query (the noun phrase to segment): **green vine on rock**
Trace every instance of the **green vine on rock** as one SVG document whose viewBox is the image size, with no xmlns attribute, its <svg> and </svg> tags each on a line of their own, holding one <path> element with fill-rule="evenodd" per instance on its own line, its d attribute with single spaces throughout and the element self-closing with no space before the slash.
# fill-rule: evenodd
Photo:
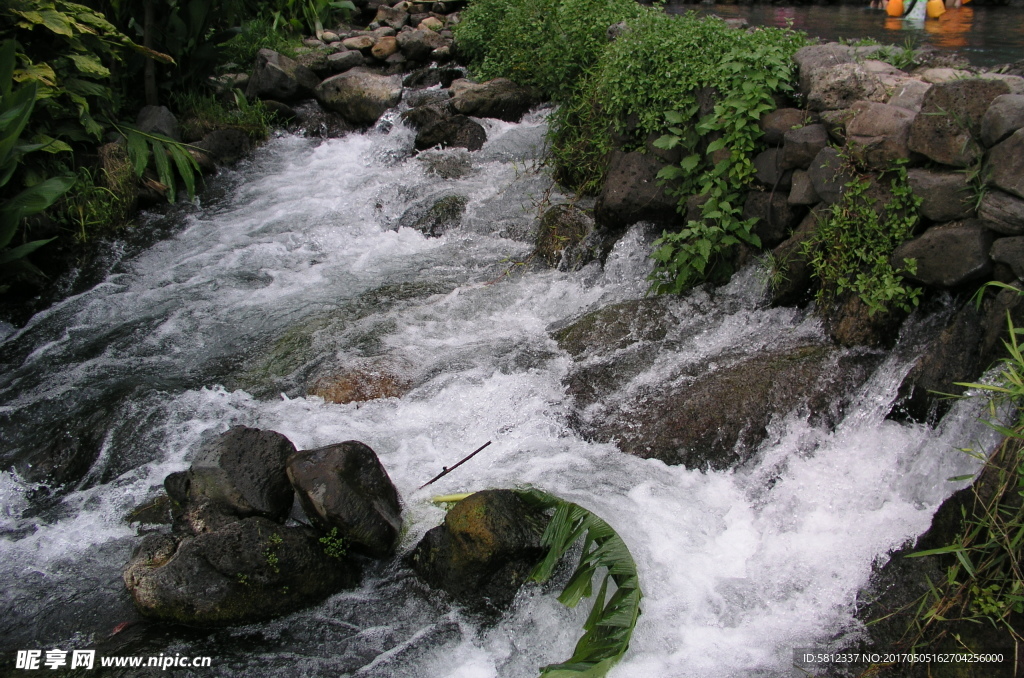
<svg viewBox="0 0 1024 678">
<path fill-rule="evenodd" d="M 889 189 L 891 197 L 886 202 L 871 196 L 872 179 L 860 177 L 846 184 L 842 197 L 829 210 L 810 239 L 803 244 L 813 273 L 819 284 L 816 300 L 823 307 L 833 305 L 849 294 L 857 295 L 866 305 L 871 315 L 896 309 L 907 312 L 918 305 L 922 290 L 905 282 L 904 273 L 916 274 L 916 260 L 904 259 L 901 269 L 893 268 L 891 257 L 897 246 L 912 237 L 919 219 L 918 210 L 921 200 L 915 197 L 908 183 L 905 163 L 897 163 L 892 170 L 880 174 L 873 182 L 881 182 L 885 176 L 890 176 Z"/>
<path fill-rule="evenodd" d="M 688 109 L 666 113 L 667 133 L 655 142 L 656 147 L 667 149 L 681 148 L 685 156 L 679 165 L 663 168 L 658 178 L 673 184 L 672 192 L 680 197 L 680 211 L 686 210 L 686 197 L 693 195 L 702 197 L 701 219 L 689 221 L 679 232 L 666 232 L 656 241 L 652 258 L 657 262 L 651 276 L 653 292 L 678 293 L 702 281 L 721 279 L 730 273 L 729 252 L 742 242 L 760 248 L 760 240 L 752 230 L 756 220 L 742 218 L 743 191 L 752 181 L 756 173 L 752 159 L 762 133 L 758 123 L 763 114 L 775 108 L 772 94 L 791 90 L 792 69 L 789 46 L 783 41 L 773 42 L 765 41 L 753 51 L 746 45 L 726 51 L 712 85 L 704 85 L 719 93 L 713 111 L 693 123 L 700 109 L 693 91 Z M 711 139 L 703 153 L 699 153 L 701 141 Z"/>
</svg>

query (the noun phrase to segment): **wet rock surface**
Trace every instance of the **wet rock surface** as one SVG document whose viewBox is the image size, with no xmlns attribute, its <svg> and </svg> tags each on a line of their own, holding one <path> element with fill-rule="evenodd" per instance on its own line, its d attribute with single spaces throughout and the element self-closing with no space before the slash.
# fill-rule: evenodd
<svg viewBox="0 0 1024 678">
<path fill-rule="evenodd" d="M 346 541 L 354 550 L 376 558 L 388 557 L 394 553 L 402 525 L 401 510 L 397 491 L 372 449 L 359 441 L 348 441 L 317 449 L 295 453 L 288 460 L 287 473 L 298 494 L 298 498 L 309 519 L 323 531 Z"/>
<path fill-rule="evenodd" d="M 547 553 L 539 542 L 548 521 L 547 516 L 527 504 L 510 490 L 484 490 L 459 501 L 446 515 L 443 524 L 428 531 L 408 558 L 410 566 L 431 586 L 444 590 L 456 600 L 465 603 L 474 611 L 485 612 L 501 611 L 509 605 L 532 570 Z"/>
<path fill-rule="evenodd" d="M 356 585 L 360 570 L 353 564 L 327 555 L 315 532 L 306 527 L 286 527 L 264 518 L 254 517 L 229 523 L 218 529 L 178 540 L 169 535 L 155 534 L 147 536 L 135 551 L 124 573 L 124 581 L 138 610 L 145 616 L 165 621 L 204 626 L 246 623 L 282 615 L 319 600 L 336 591 Z"/>
</svg>

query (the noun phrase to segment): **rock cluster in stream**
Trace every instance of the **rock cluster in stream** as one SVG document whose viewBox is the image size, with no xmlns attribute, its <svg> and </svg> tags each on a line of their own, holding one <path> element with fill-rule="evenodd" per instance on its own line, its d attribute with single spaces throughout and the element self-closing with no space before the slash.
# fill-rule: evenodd
<svg viewBox="0 0 1024 678">
<path fill-rule="evenodd" d="M 188 471 L 170 474 L 164 482 L 169 502 L 158 501 L 134 514 L 132 521 L 158 523 L 170 508 L 172 529 L 147 534 L 134 552 L 122 576 L 139 612 L 156 620 L 202 626 L 242 624 L 275 617 L 318 602 L 359 582 L 362 563 L 367 559 L 393 559 L 403 529 L 399 494 L 373 450 L 359 441 L 349 441 L 301 452 L 281 433 L 238 426 L 207 442 L 197 453 Z M 487 490 L 467 497 L 448 513 L 443 524 L 429 531 L 406 561 L 430 586 L 443 590 L 470 610 L 487 614 L 505 609 L 546 551 L 539 543 L 548 518 L 507 490 Z"/>
<path fill-rule="evenodd" d="M 174 515 L 171 533 L 150 533 L 142 541 L 124 571 L 124 581 L 138 609 L 147 617 L 197 625 L 235 624 L 273 617 L 318 601 L 359 581 L 360 565 L 355 553 L 381 558 L 394 555 L 401 525 L 398 493 L 372 450 L 355 440 L 301 453 L 280 433 L 237 426 L 202 446 L 188 471 L 171 474 L 164 482 Z M 297 495 L 306 515 L 292 509 Z"/>
</svg>

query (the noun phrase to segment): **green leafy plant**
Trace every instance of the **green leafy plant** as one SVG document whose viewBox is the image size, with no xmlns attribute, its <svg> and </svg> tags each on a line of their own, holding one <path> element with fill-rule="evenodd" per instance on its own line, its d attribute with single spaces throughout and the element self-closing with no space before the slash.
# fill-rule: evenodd
<svg viewBox="0 0 1024 678">
<path fill-rule="evenodd" d="M 324 553 L 328 556 L 339 560 L 344 558 L 348 552 L 348 544 L 346 538 L 338 536 L 338 529 L 334 527 L 324 536 L 319 538 L 319 541 L 323 546 Z"/>
<path fill-rule="evenodd" d="M 51 178 L 34 184 L 8 197 L 5 189 L 0 208 L 0 276 L 10 278 L 20 274 L 39 274 L 38 270 L 26 260 L 27 256 L 53 239 L 27 241 L 25 237 L 20 244 L 14 244 L 25 218 L 41 212 L 48 208 L 72 186 L 74 179 L 66 176 Z M 0 47 L 0 190 L 6 188 L 25 154 L 41 149 L 45 145 L 26 143 L 20 138 L 34 110 L 38 89 L 34 81 L 14 89 L 15 43 L 6 40 Z M 8 288 L 0 285 L 0 293 Z"/>
<path fill-rule="evenodd" d="M 270 569 L 276 574 L 280 572 L 279 564 L 280 560 L 277 550 L 283 543 L 283 538 L 276 532 L 271 534 L 268 540 L 268 546 L 264 552 L 265 561 Z"/>
<path fill-rule="evenodd" d="M 813 274 L 819 282 L 817 301 L 824 307 L 835 303 L 848 294 L 855 294 L 867 305 L 870 315 L 895 309 L 909 311 L 920 302 L 921 289 L 907 283 L 902 273 L 916 273 L 916 261 L 906 258 L 898 271 L 889 261 L 896 247 L 911 237 L 918 222 L 920 199 L 915 197 L 908 184 L 905 165 L 898 164 L 888 173 L 892 198 L 883 207 L 867 195 L 872 183 L 871 179 L 857 178 L 847 184 L 841 199 L 833 205 L 804 246 Z M 882 181 L 886 174 L 882 174 L 875 181 Z"/>
<path fill-rule="evenodd" d="M 541 508 L 555 511 L 542 537 L 542 544 L 548 548 L 547 555 L 530 575 L 533 581 L 543 582 L 549 579 L 559 561 L 582 539 L 583 543 L 581 558 L 558 600 L 566 606 L 574 607 L 583 599 L 593 595 L 593 582 L 600 569 L 605 570 L 593 607 L 584 624 L 584 633 L 578 642 L 572 657 L 565 662 L 544 667 L 541 673 L 542 678 L 600 678 L 618 662 L 627 650 L 640 610 L 641 591 L 636 566 L 623 540 L 607 523 L 586 509 L 539 490 L 531 489 L 516 492 L 524 501 Z"/>
<path fill-rule="evenodd" d="M 111 124 L 124 137 L 129 158 L 136 176 L 142 177 L 151 159 L 156 170 L 161 190 L 165 192 L 169 202 L 176 201 L 176 175 L 181 178 L 186 188 L 189 199 L 195 196 L 196 177 L 201 173 L 198 163 L 189 151 L 189 146 L 158 133 L 144 132 L 126 124 Z"/>
<path fill-rule="evenodd" d="M 1021 616 L 1024 612 L 1024 410 L 1024 356 L 1020 343 L 1024 328 L 1016 327 L 1007 311 L 1008 338 L 1004 343 L 1007 355 L 1002 361 L 1000 375 L 991 383 L 967 383 L 959 385 L 975 389 L 989 399 L 990 426 L 1004 436 L 1003 443 L 989 459 L 973 487 L 973 508 L 962 507 L 962 529 L 948 546 L 911 553 L 908 557 L 953 556 L 944 581 L 935 585 L 918 607 L 915 633 L 918 644 L 927 644 L 944 633 L 945 623 L 952 621 L 983 622 L 1004 630 L 1015 643 L 1024 642 L 1020 629 Z M 991 282 L 982 287 L 977 296 L 978 304 L 985 290 L 994 287 L 1021 293 L 1020 289 L 998 282 Z M 998 414 L 1008 410 L 1011 416 L 1008 425 L 998 424 Z"/>
<path fill-rule="evenodd" d="M 249 102 L 240 90 L 236 89 L 232 91 L 234 106 L 224 102 L 223 98 L 195 91 L 188 91 L 177 94 L 172 98 L 179 116 L 183 139 L 198 139 L 211 131 L 231 128 L 243 131 L 254 141 L 265 139 L 269 134 L 271 127 L 271 115 L 262 101 Z"/>
</svg>

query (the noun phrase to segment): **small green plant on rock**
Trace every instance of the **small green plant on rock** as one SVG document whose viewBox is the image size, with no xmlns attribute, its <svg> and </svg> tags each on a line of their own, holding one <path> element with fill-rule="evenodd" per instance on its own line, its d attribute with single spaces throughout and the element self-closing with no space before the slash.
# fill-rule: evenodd
<svg viewBox="0 0 1024 678">
<path fill-rule="evenodd" d="M 329 557 L 341 560 L 348 554 L 348 544 L 346 538 L 338 536 L 338 531 L 337 527 L 333 527 L 327 535 L 319 538 L 319 542 L 323 545 L 323 552 Z"/>
<path fill-rule="evenodd" d="M 277 550 L 283 542 L 282 537 L 277 533 L 272 533 L 268 539 L 269 546 L 264 552 L 265 561 L 272 571 L 276 574 L 280 573 L 279 565 L 280 561 Z"/>
<path fill-rule="evenodd" d="M 920 302 L 921 289 L 906 283 L 902 273 L 916 273 L 916 261 L 905 258 L 900 269 L 894 268 L 889 260 L 896 247 L 911 237 L 918 222 L 919 199 L 914 196 L 908 183 L 905 166 L 898 163 L 894 170 L 878 176 L 877 181 L 888 175 L 890 179 L 891 200 L 883 206 L 867 194 L 873 185 L 870 179 L 858 178 L 848 183 L 841 198 L 821 220 L 815 233 L 804 245 L 814 275 L 819 283 L 816 300 L 823 307 L 828 307 L 849 294 L 855 294 L 867 305 L 870 315 L 895 309 L 909 311 Z"/>
</svg>

